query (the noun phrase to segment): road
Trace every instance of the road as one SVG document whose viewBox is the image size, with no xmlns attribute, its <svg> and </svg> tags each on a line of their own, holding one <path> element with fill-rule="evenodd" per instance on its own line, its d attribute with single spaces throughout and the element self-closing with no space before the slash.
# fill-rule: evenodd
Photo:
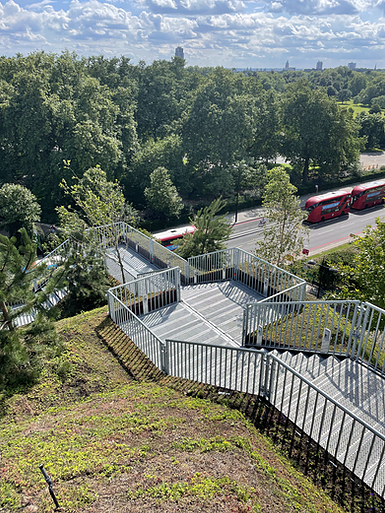
<svg viewBox="0 0 385 513">
<path fill-rule="evenodd" d="M 349 216 L 343 216 L 320 223 L 309 226 L 310 230 L 309 242 L 306 246 L 310 251 L 310 256 L 322 251 L 328 247 L 332 247 L 349 241 L 351 233 L 361 234 L 364 229 L 367 225 L 374 225 L 377 217 L 385 218 L 385 210 L 383 206 L 379 206 L 363 211 L 356 211 L 352 210 Z M 256 219 L 243 219 L 234 226 L 232 235 L 227 245 L 228 248 L 239 247 L 247 251 L 252 252 L 255 248 L 256 239 L 262 239 L 263 228 L 260 224 L 260 216 Z M 253 215 L 257 218 L 260 211 L 255 208 Z"/>
</svg>

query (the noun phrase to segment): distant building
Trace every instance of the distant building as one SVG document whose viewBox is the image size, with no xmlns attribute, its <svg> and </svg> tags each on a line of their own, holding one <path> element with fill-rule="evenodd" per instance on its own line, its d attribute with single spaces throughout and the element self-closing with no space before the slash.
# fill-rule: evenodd
<svg viewBox="0 0 385 513">
<path fill-rule="evenodd" d="M 318 70 L 322 71 L 323 67 L 323 63 L 322 61 L 318 61 L 316 65 L 316 70 Z"/>
<path fill-rule="evenodd" d="M 182 57 L 180 58 L 184 59 L 184 52 L 182 47 L 177 47 L 175 50 L 175 57 Z"/>
<path fill-rule="evenodd" d="M 348 67 L 351 71 L 352 70 L 356 69 L 356 63 L 352 62 L 348 63 Z"/>
<path fill-rule="evenodd" d="M 287 59 L 284 70 L 286 71 L 289 70 L 295 71 L 296 68 L 292 67 L 289 66 L 289 62 Z"/>
</svg>

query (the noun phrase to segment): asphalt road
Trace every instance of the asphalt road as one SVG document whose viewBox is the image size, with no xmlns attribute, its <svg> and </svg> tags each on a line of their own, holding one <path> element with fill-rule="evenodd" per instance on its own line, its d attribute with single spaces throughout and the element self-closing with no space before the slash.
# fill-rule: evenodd
<svg viewBox="0 0 385 513">
<path fill-rule="evenodd" d="M 309 225 L 310 231 L 309 242 L 305 247 L 310 250 L 310 255 L 323 251 L 328 247 L 332 247 L 350 241 L 350 234 L 361 234 L 366 226 L 370 225 L 374 225 L 377 217 L 385 219 L 385 209 L 382 205 L 363 211 L 353 211 L 347 216 L 343 216 L 320 223 Z M 261 239 L 263 235 L 263 226 L 260 225 L 260 218 L 258 209 L 254 209 L 253 212 L 254 219 L 244 219 L 234 226 L 232 235 L 227 245 L 228 248 L 235 247 L 239 247 L 247 251 L 252 252 L 255 248 L 256 239 Z"/>
</svg>

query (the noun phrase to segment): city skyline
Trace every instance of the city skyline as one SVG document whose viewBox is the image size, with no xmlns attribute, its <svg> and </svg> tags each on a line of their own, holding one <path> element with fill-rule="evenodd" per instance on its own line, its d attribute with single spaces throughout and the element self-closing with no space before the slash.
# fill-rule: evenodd
<svg viewBox="0 0 385 513">
<path fill-rule="evenodd" d="M 82 55 L 128 56 L 135 65 L 142 59 L 148 64 L 157 59 L 169 59 L 175 54 L 175 47 L 182 47 L 188 65 L 246 68 L 284 68 L 286 62 L 297 69 L 314 69 L 318 61 L 322 61 L 324 69 L 356 62 L 358 68 L 385 68 L 385 1 L 355 0 L 264 0 L 260 1 L 226 0 L 90 0 L 81 2 L 77 0 L 9 0 L 0 4 L 0 33 L 1 55 L 12 56 L 19 52 L 25 54 L 39 50 L 58 53 L 66 49 Z"/>
</svg>

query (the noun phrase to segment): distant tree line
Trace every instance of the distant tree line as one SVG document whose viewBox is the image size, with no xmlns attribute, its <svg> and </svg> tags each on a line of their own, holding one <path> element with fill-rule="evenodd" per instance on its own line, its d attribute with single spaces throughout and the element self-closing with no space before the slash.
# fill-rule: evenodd
<svg viewBox="0 0 385 513">
<path fill-rule="evenodd" d="M 26 56 L 0 57 L 0 185 L 11 183 L 26 187 L 34 194 L 42 208 L 42 219 L 51 223 L 57 206 L 64 204 L 63 189 L 58 186 L 64 179 L 70 184 L 74 176 L 80 179 L 88 169 L 100 166 L 110 181 L 118 180 L 123 188 L 125 199 L 137 209 L 146 209 L 152 217 L 176 219 L 182 208 L 181 197 L 185 203 L 238 195 L 240 189 L 258 195 L 266 183 L 266 171 L 280 155 L 291 164 L 291 180 L 297 186 L 316 177 L 317 181 L 338 179 L 342 171 L 356 169 L 359 154 L 366 144 L 383 145 L 382 100 L 385 96 L 385 74 L 381 72 L 362 73 L 342 68 L 320 72 L 258 72 L 236 73 L 228 69 L 188 67 L 182 58 L 133 65 L 128 58 L 81 57 L 67 51 L 59 55 L 37 52 Z M 356 97 L 374 107 L 375 112 L 355 119 L 350 109 L 337 103 L 343 97 Z"/>
</svg>

